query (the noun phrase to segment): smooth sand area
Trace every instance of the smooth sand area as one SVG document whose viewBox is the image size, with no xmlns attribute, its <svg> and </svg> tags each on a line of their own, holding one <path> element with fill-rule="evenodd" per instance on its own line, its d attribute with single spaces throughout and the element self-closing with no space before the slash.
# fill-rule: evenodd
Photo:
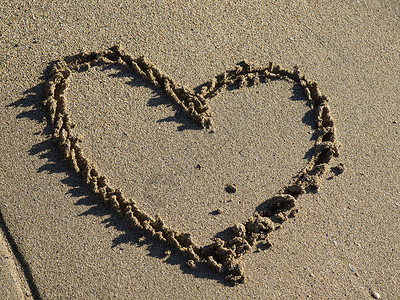
<svg viewBox="0 0 400 300">
<path fill-rule="evenodd" d="M 400 12 L 397 4 L 379 1 L 307 1 L 255 3 L 251 1 L 185 2 L 104 1 L 100 3 L 85 0 L 78 3 L 39 1 L 19 1 L 0 5 L 0 171 L 0 209 L 8 230 L 30 270 L 29 280 L 34 296 L 46 299 L 346 299 L 400 298 L 400 180 L 398 174 L 400 167 L 400 90 L 399 86 Z M 129 70 L 116 63 L 105 63 L 71 71 L 64 94 L 46 87 L 54 62 L 83 52 L 106 51 L 118 43 L 133 59 L 143 55 L 156 69 L 154 84 Z M 194 114 L 189 102 L 202 95 L 201 86 L 217 76 L 234 69 L 243 60 L 270 73 L 233 77 L 238 81 L 206 99 L 207 110 L 195 103 Z M 65 138 L 60 150 L 51 138 L 55 121 L 41 103 L 51 94 L 58 102 L 54 115 L 65 111 L 76 126 L 67 130 L 71 139 Z M 260 205 L 278 193 L 294 196 L 297 206 L 270 216 Z M 97 173 L 107 176 L 107 184 L 122 191 L 124 198 L 110 192 L 102 197 L 115 206 L 126 208 L 125 198 L 136 201 L 131 210 L 136 220 L 122 217 L 124 213 L 102 203 L 101 178 Z M 80 137 L 79 148 L 96 171 L 86 174 L 79 154 L 75 168 L 65 147 L 74 137 Z M 314 167 L 328 161 L 323 175 L 308 170 L 299 182 L 307 191 L 303 194 L 290 187 L 296 175 L 315 158 Z M 293 73 L 297 65 L 308 80 L 289 80 L 292 75 L 271 78 L 282 71 L 269 69 L 269 61 Z M 339 157 L 317 158 L 315 145 L 318 137 L 335 152 L 338 145 Z M 157 71 L 167 75 L 175 85 L 186 90 L 172 89 L 179 99 L 190 99 L 181 106 L 168 92 Z M 222 248 L 207 248 L 215 237 L 226 239 L 236 223 L 236 244 L 224 244 Z M 319 91 L 329 99 L 329 113 L 317 108 L 320 95 L 306 95 L 315 81 Z M 231 284 L 224 276 L 244 274 L 244 283 Z M 213 263 L 217 269 L 244 265 L 242 270 L 217 273 L 212 267 Z M 260 226 L 269 233 L 267 240 L 259 244 L 248 242 L 254 237 L 266 237 Z M 208 261 L 195 249 L 202 249 L 218 260 Z M 253 226 L 248 223 L 255 211 L 263 215 Z M 163 220 L 165 227 L 146 221 L 157 216 Z M 213 120 L 211 128 L 202 128 L 201 122 L 209 117 Z M 221 260 L 238 255 L 238 265 Z M 180 236 L 176 233 L 191 233 L 191 242 Z M 165 228 L 173 229 L 175 240 Z M 311 183 L 317 178 L 318 189 Z M 217 77 L 216 86 L 224 80 Z"/>
</svg>

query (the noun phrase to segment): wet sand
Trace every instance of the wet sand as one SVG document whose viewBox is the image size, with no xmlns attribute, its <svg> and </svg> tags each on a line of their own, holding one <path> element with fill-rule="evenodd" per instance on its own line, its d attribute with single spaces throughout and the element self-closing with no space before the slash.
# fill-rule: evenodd
<svg viewBox="0 0 400 300">
<path fill-rule="evenodd" d="M 188 298 L 277 298 L 371 298 L 378 293 L 384 300 L 399 297 L 399 180 L 397 174 L 400 121 L 398 87 L 399 12 L 395 5 L 384 5 L 378 2 L 332 3 L 255 4 L 226 2 L 218 4 L 130 4 L 115 2 L 96 5 L 84 0 L 80 8 L 67 4 L 42 3 L 2 5 L 0 13 L 6 20 L 1 26 L 1 121 L 1 211 L 8 229 L 31 271 L 33 284 L 42 298 Z M 91 67 L 91 51 L 103 51 L 108 60 Z M 83 50 L 90 65 L 68 65 Z M 55 62 L 66 59 L 69 73 L 60 65 L 61 77 L 54 76 Z M 67 76 L 65 93 L 48 86 L 52 79 L 56 85 Z M 118 58 L 107 49 L 119 44 L 126 53 Z M 43 106 L 50 95 L 56 102 Z M 305 77 L 296 76 L 296 65 Z M 68 118 L 57 124 L 57 115 Z M 145 54 L 148 63 L 136 59 Z M 75 137 L 81 140 L 75 149 Z"/>
</svg>

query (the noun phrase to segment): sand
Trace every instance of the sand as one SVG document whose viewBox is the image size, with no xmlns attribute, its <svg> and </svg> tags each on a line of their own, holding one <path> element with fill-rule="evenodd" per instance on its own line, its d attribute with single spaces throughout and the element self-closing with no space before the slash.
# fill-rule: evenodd
<svg viewBox="0 0 400 300">
<path fill-rule="evenodd" d="M 399 180 L 397 175 L 399 135 L 399 11 L 396 5 L 378 2 L 331 3 L 299 1 L 292 4 L 212 3 L 142 3 L 106 2 L 98 5 L 84 0 L 80 7 L 66 3 L 2 4 L 0 13 L 4 20 L 1 26 L 1 110 L 0 207 L 7 229 L 31 273 L 28 280 L 36 298 L 105 298 L 138 299 L 157 298 L 271 299 L 275 298 L 364 299 L 379 295 L 384 299 L 399 298 Z M 51 137 L 57 124 L 42 104 L 50 94 L 45 83 L 51 81 L 51 69 L 56 62 L 84 52 L 107 51 L 117 43 L 134 59 L 144 54 L 156 77 L 107 63 L 73 72 L 67 83 L 65 109 L 74 125 L 69 137 L 80 137 L 83 157 L 97 172 L 86 174 L 79 164 L 75 165 Z M 244 78 L 201 104 L 201 86 L 216 77 L 216 90 L 223 81 L 219 75 L 234 68 L 244 60 L 252 67 L 278 74 L 280 78 L 266 82 L 260 74 Z M 306 184 L 304 194 L 287 190 L 309 163 L 323 166 L 317 186 Z M 298 65 L 309 83 L 306 90 L 269 68 L 269 61 L 292 73 Z M 109 193 L 112 205 L 104 204 L 98 182 L 104 174 L 110 187 L 122 189 L 124 195 Z M 339 157 L 319 158 L 314 146 L 323 135 L 334 155 L 338 146 Z M 272 212 L 260 204 L 282 193 L 290 205 Z M 157 74 L 157 69 L 182 91 L 175 100 Z M 235 223 L 240 244 L 227 242 L 208 248 L 213 238 L 230 239 Z M 168 230 L 191 234 L 191 241 L 184 235 L 175 243 Z M 317 82 L 321 95 L 306 96 L 312 82 Z M 328 99 L 329 113 L 319 108 L 323 94 Z M 248 218 L 258 218 L 263 226 L 252 227 Z M 210 254 L 217 260 L 214 269 L 206 259 Z M 225 257 L 238 259 L 238 265 L 224 262 Z M 153 222 L 157 215 L 165 222 L 160 226 Z M 136 203 L 129 209 L 127 199 L 133 199 Z M 130 210 L 137 220 L 125 218 Z"/>
</svg>

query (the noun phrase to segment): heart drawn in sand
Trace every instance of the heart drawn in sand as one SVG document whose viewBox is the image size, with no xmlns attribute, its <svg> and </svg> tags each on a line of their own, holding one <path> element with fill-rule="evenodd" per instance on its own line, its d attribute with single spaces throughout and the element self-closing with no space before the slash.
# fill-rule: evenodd
<svg viewBox="0 0 400 300">
<path fill-rule="evenodd" d="M 244 270 L 240 260 L 243 255 L 252 250 L 256 243 L 267 242 L 268 234 L 273 231 L 276 223 L 280 224 L 296 212 L 296 199 L 309 190 L 316 190 L 321 176 L 327 168 L 327 164 L 333 156 L 338 156 L 338 145 L 336 141 L 334 124 L 328 105 L 329 98 L 320 93 L 317 83 L 309 80 L 296 67 L 291 71 L 270 63 L 265 67 L 254 67 L 244 61 L 234 69 L 227 71 L 207 82 L 199 92 L 190 91 L 177 85 L 171 78 L 163 73 L 143 57 L 133 58 L 116 45 L 108 50 L 79 54 L 60 61 L 53 66 L 46 82 L 46 96 L 43 102 L 49 113 L 49 120 L 53 128 L 53 136 L 63 155 L 75 172 L 80 174 L 90 190 L 127 219 L 133 226 L 162 241 L 167 243 L 188 257 L 187 266 L 192 267 L 201 262 L 209 265 L 217 271 L 226 275 L 226 279 L 235 284 L 244 281 Z M 217 238 L 209 245 L 201 247 L 192 241 L 190 234 L 179 232 L 173 228 L 168 228 L 158 216 L 151 216 L 144 211 L 132 200 L 125 197 L 120 189 L 110 188 L 105 174 L 100 174 L 95 164 L 88 160 L 81 148 L 82 141 L 73 133 L 74 124 L 67 112 L 65 90 L 67 86 L 67 80 L 73 72 L 84 71 L 92 66 L 116 64 L 129 69 L 163 91 L 169 99 L 180 107 L 188 117 L 199 123 L 204 128 L 212 128 L 212 120 L 207 103 L 220 92 L 233 87 L 240 88 L 266 83 L 272 80 L 286 80 L 300 86 L 315 117 L 315 143 L 305 167 L 292 177 L 288 184 L 274 195 L 259 205 L 246 222 L 237 224 L 230 228 L 231 236 L 224 240 Z M 230 191 L 234 191 L 235 187 L 227 187 Z"/>
</svg>

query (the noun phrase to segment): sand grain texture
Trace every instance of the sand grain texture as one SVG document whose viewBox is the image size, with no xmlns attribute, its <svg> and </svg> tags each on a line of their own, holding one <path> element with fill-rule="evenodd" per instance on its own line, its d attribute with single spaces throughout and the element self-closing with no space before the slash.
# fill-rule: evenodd
<svg viewBox="0 0 400 300">
<path fill-rule="evenodd" d="M 399 298 L 399 176 L 399 70 L 400 26 L 398 4 L 378 1 L 330 2 L 297 1 L 290 4 L 275 3 L 261 4 L 228 1 L 216 4 L 201 2 L 181 3 L 165 1 L 160 3 L 108 1 L 96 5 L 84 0 L 78 10 L 73 2 L 14 2 L 1 5 L 0 74 L 1 113 L 0 130 L 0 187 L 1 211 L 9 230 L 30 267 L 41 297 L 45 299 L 64 298 L 184 298 L 191 294 L 201 298 L 261 299 L 278 298 L 330 298 L 371 299 L 371 291 L 379 293 L 382 299 Z M 272 61 L 288 68 L 298 64 L 309 79 L 318 82 L 320 90 L 331 98 L 329 105 L 335 122 L 341 155 L 332 166 L 344 163 L 346 170 L 339 176 L 327 169 L 317 194 L 305 194 L 298 199 L 299 214 L 268 237 L 273 247 L 243 256 L 248 282 L 234 287 L 225 285 L 224 277 L 209 271 L 208 267 L 190 268 L 176 251 L 149 239 L 141 240 L 142 233 L 129 226 L 119 215 L 103 205 L 72 170 L 50 138 L 51 128 L 41 119 L 47 115 L 40 105 L 45 97 L 44 71 L 52 62 L 84 50 L 107 49 L 119 43 L 134 57 L 144 55 L 178 84 L 193 89 L 245 59 L 255 66 L 264 66 Z M 220 103 L 210 106 L 218 134 L 225 128 L 235 128 L 231 136 L 246 132 L 254 134 L 253 144 L 262 149 L 265 142 L 257 144 L 257 136 L 270 141 L 269 150 L 259 158 L 276 162 L 265 173 L 269 179 L 265 183 L 248 182 L 243 188 L 244 175 L 254 168 L 253 178 L 260 178 L 257 162 L 246 169 L 245 164 L 230 170 L 226 167 L 234 158 L 233 152 L 224 153 L 226 161 L 215 158 L 216 169 L 223 174 L 232 174 L 230 180 L 220 177 L 221 191 L 215 188 L 214 196 L 202 203 L 193 202 L 201 221 L 196 223 L 189 206 L 180 199 L 166 201 L 165 197 L 185 194 L 168 190 L 168 181 L 159 169 L 155 175 L 152 189 L 150 175 L 160 163 L 182 180 L 208 170 L 212 160 L 207 151 L 202 152 L 204 162 L 190 161 L 194 168 L 187 175 L 181 175 L 182 165 L 163 158 L 155 148 L 142 157 L 150 163 L 154 156 L 154 167 L 142 170 L 145 176 L 135 175 L 141 164 L 129 164 L 130 142 L 154 145 L 151 138 L 144 140 L 145 132 L 159 127 L 166 131 L 165 141 L 178 134 L 184 150 L 185 140 L 194 149 L 199 146 L 194 137 L 203 131 L 177 131 L 179 126 L 188 126 L 177 107 L 171 107 L 149 87 L 126 83 L 127 77 L 111 77 L 113 70 L 90 69 L 95 73 L 82 72 L 75 77 L 93 86 L 75 84 L 68 96 L 91 92 L 70 106 L 101 130 L 110 129 L 103 149 L 94 147 L 97 135 L 82 127 L 87 149 L 94 156 L 102 152 L 103 169 L 112 171 L 115 185 L 139 187 L 138 199 L 151 213 L 160 211 L 169 222 L 182 219 L 173 226 L 184 232 L 197 230 L 198 244 L 206 243 L 211 234 L 230 225 L 234 214 L 246 218 L 265 193 L 275 193 L 304 165 L 303 154 L 314 142 L 308 134 L 309 126 L 298 120 L 309 109 L 290 99 L 292 90 L 282 82 L 273 83 L 270 91 L 256 88 L 220 94 Z M 282 94 L 286 121 L 280 122 L 280 113 L 272 112 L 273 105 L 263 107 L 273 122 L 265 122 L 251 101 L 259 94 L 277 104 Z M 145 100 L 136 107 L 127 107 L 127 112 L 137 111 L 136 122 L 144 126 L 135 128 L 115 118 L 128 102 L 123 99 L 141 99 Z M 91 99 L 121 109 L 110 115 L 111 124 L 101 120 L 112 110 L 102 105 L 98 116 L 81 107 Z M 229 195 L 223 189 L 227 183 L 235 183 L 238 191 Z M 217 124 L 230 124 L 227 112 L 236 110 L 231 126 L 218 128 Z M 163 192 L 160 204 L 144 200 Z M 252 196 L 251 205 L 241 197 L 243 189 Z M 293 139 L 282 140 L 281 132 L 294 132 Z M 250 125 L 241 121 L 241 117 L 253 120 Z M 223 213 L 214 215 L 208 213 L 219 208 Z M 222 152 L 227 141 L 222 139 L 219 145 Z M 268 157 L 274 150 L 279 153 L 278 158 Z M 97 93 L 109 94 L 103 102 Z M 231 148 L 234 152 L 242 150 L 233 143 Z M 266 136 L 262 129 L 267 125 L 270 129 Z M 168 211 L 178 211 L 178 218 Z M 250 103 L 244 107 L 233 103 Z M 196 194 L 188 190 L 189 199 Z M 279 143 L 283 148 L 273 149 Z M 196 169 L 198 163 L 205 168 Z M 166 122 L 156 122 L 167 117 Z"/>
</svg>

